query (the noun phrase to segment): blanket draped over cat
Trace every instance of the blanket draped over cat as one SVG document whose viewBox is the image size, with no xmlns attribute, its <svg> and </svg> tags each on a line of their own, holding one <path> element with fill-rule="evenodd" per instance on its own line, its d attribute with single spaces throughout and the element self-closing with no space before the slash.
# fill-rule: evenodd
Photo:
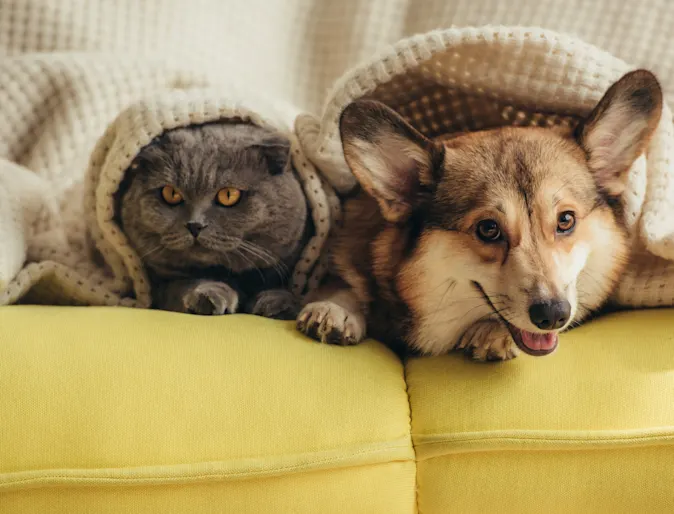
<svg viewBox="0 0 674 514">
<path fill-rule="evenodd" d="M 291 276 L 290 287 L 299 295 L 318 284 L 327 268 L 327 254 L 322 252 L 332 223 L 339 218 L 339 202 L 334 191 L 305 156 L 291 128 L 294 118 L 292 110 L 277 104 L 269 104 L 259 95 L 237 100 L 233 87 L 225 98 L 218 90 L 200 89 L 160 91 L 150 97 L 126 108 L 107 129 L 95 146 L 84 181 L 74 183 L 63 195 L 60 206 L 51 203 L 49 214 L 43 214 L 44 230 L 40 230 L 33 239 L 28 239 L 28 259 L 33 262 L 24 267 L 8 290 L 14 294 L 11 302 L 25 294 L 39 302 L 148 307 L 151 303 L 150 281 L 139 257 L 131 246 L 119 223 L 118 203 L 115 194 L 140 150 L 167 130 L 212 122 L 233 121 L 249 123 L 284 134 L 291 140 L 291 164 L 299 177 L 309 206 L 315 230 Z M 47 191 L 43 190 L 45 202 L 52 199 Z"/>
<path fill-rule="evenodd" d="M 114 197 L 123 175 L 139 149 L 164 130 L 226 118 L 239 118 L 289 134 L 293 142 L 292 159 L 312 209 L 316 232 L 293 276 L 293 286 L 299 293 L 315 287 L 326 268 L 325 240 L 332 223 L 339 222 L 339 208 L 336 193 L 347 193 L 355 182 L 344 161 L 338 127 L 340 113 L 353 100 L 365 97 L 377 99 L 397 110 L 421 132 L 431 137 L 504 125 L 571 126 L 590 112 L 611 83 L 633 67 L 605 52 L 576 39 L 540 29 L 485 27 L 436 31 L 404 40 L 349 71 L 334 84 L 320 116 L 302 113 L 302 108 L 287 104 L 285 100 L 258 94 L 253 87 L 234 87 L 236 80 L 215 64 L 195 60 L 190 65 L 166 58 L 130 58 L 125 54 L 26 54 L 1 61 L 0 69 L 0 197 L 0 305 L 23 301 L 62 304 L 149 306 L 150 292 L 147 276 L 115 220 Z M 665 104 L 660 124 L 645 155 L 632 166 L 624 210 L 633 239 L 632 259 L 613 299 L 628 306 L 674 306 L 674 133 L 670 108 Z"/>
</svg>

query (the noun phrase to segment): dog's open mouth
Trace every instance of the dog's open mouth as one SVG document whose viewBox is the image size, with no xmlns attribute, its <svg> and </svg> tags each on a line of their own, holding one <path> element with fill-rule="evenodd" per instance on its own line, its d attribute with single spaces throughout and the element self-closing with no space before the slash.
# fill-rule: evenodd
<svg viewBox="0 0 674 514">
<path fill-rule="evenodd" d="M 515 326 L 506 320 L 495 307 L 486 293 L 479 283 L 473 282 L 474 285 L 484 298 L 487 303 L 501 321 L 507 328 L 510 333 L 512 338 L 519 349 L 528 354 L 534 356 L 542 356 L 552 353 L 557 347 L 559 341 L 557 332 L 536 333 L 523 330 Z"/>
<path fill-rule="evenodd" d="M 539 356 L 546 355 L 553 352 L 556 348 L 558 344 L 558 333 L 554 332 L 544 333 L 535 333 L 522 330 L 503 320 L 507 325 L 513 339 L 517 346 L 524 352 L 533 356 Z"/>
</svg>

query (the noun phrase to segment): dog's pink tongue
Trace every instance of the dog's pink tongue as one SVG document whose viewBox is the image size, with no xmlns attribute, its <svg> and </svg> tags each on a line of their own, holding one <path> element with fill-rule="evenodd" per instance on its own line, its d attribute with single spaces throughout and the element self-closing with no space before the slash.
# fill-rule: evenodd
<svg viewBox="0 0 674 514">
<path fill-rule="evenodd" d="M 553 349 L 557 343 L 558 334 L 554 333 L 547 333 L 543 334 L 539 333 L 534 333 L 525 331 L 521 331 L 521 335 L 522 343 L 528 348 L 534 351 L 544 351 Z"/>
</svg>

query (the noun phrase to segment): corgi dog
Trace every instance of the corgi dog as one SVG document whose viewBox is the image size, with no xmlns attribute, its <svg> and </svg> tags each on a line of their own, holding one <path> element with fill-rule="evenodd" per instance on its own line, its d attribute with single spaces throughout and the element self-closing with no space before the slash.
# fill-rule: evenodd
<svg viewBox="0 0 674 514">
<path fill-rule="evenodd" d="M 369 335 L 401 351 L 433 356 L 460 348 L 477 360 L 503 360 L 515 357 L 520 350 L 535 357 L 552 353 L 558 345 L 558 333 L 575 325 L 606 304 L 628 260 L 630 242 L 623 218 L 622 198 L 630 166 L 644 152 L 661 116 L 663 91 L 653 73 L 638 69 L 615 82 L 587 118 L 581 121 L 573 133 L 563 134 L 548 128 L 505 127 L 465 134 L 439 141 L 428 140 L 391 109 L 377 101 L 358 100 L 342 111 L 340 130 L 345 159 L 359 183 L 358 191 L 345 201 L 343 226 L 332 236 L 333 276 L 309 298 L 297 319 L 298 330 L 322 342 L 346 345 L 356 344 Z"/>
</svg>

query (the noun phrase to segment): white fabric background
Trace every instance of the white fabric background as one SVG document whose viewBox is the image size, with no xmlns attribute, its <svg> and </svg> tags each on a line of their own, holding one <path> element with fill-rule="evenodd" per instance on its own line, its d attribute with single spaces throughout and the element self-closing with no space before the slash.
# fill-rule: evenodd
<svg viewBox="0 0 674 514">
<path fill-rule="evenodd" d="M 153 54 L 199 67 L 203 62 L 226 69 L 228 74 L 270 90 L 303 109 L 316 112 L 333 82 L 348 68 L 367 58 L 375 51 L 406 36 L 452 26 L 496 24 L 537 26 L 571 34 L 596 45 L 631 64 L 646 67 L 656 72 L 666 86 L 670 102 L 674 91 L 674 46 L 670 38 L 674 23 L 674 3 L 670 0 L 642 0 L 631 2 L 613 0 L 205 0 L 0 0 L 0 55 L 15 55 L 22 52 L 92 51 L 110 53 L 128 52 L 134 58 Z M 31 27 L 47 27 L 38 32 Z"/>
</svg>

